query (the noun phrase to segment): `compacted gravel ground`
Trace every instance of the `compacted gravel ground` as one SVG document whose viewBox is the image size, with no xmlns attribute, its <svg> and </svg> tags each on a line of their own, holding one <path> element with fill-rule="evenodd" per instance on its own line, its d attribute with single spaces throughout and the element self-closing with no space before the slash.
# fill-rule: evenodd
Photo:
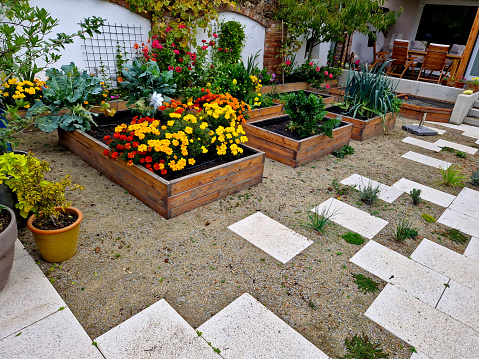
<svg viewBox="0 0 479 359">
<path fill-rule="evenodd" d="M 196 328 L 244 293 L 249 293 L 320 349 L 333 358 L 345 354 L 344 339 L 356 334 L 366 333 L 371 341 L 379 343 L 392 358 L 410 358 L 411 347 L 364 316 L 365 312 L 380 292 L 364 294 L 353 281 L 352 274 L 360 273 L 372 278 L 383 288 L 385 283 L 348 261 L 362 247 L 346 243 L 341 237 L 347 230 L 331 222 L 322 235 L 304 226 L 309 210 L 331 197 L 339 199 L 391 222 L 373 239 L 406 256 L 410 255 L 424 236 L 462 254 L 467 244 L 455 243 L 434 232 L 445 230 L 445 226 L 435 223 L 428 224 L 420 217 L 423 212 L 438 218 L 444 209 L 426 201 L 414 206 L 409 195 L 404 194 L 391 204 L 379 200 L 373 205 L 364 205 L 355 190 L 338 193 L 341 188 L 332 184 L 356 173 L 390 186 L 402 177 L 457 195 L 461 189 L 438 185 L 441 178 L 439 170 L 400 157 L 410 150 L 460 165 L 468 178 L 479 166 L 478 155 L 461 158 L 450 152 L 435 153 L 400 141 L 409 134 L 401 130 L 401 125 L 413 121 L 399 118 L 394 131 L 363 142 L 350 141 L 356 152 L 343 159 L 327 156 L 295 169 L 271 160 L 266 160 L 263 183 L 179 216 L 168 221 L 59 145 L 56 132 L 47 134 L 36 131 L 27 134 L 20 147 L 34 152 L 40 159 L 49 161 L 52 168 L 48 178 L 57 179 L 67 174 L 86 189 L 81 192 L 72 192 L 69 197 L 84 214 L 78 251 L 74 257 L 58 265 L 42 261 L 29 229 L 20 229 L 20 239 L 91 337 L 95 338 L 163 298 L 191 325 Z M 229 230 L 228 226 L 252 214 L 258 210 L 315 242 L 285 265 Z M 398 220 L 405 215 L 419 232 L 418 239 L 396 242 L 394 234 Z M 474 146 L 474 140 L 448 128 L 445 135 L 422 139 L 433 142 L 440 138 Z"/>
</svg>

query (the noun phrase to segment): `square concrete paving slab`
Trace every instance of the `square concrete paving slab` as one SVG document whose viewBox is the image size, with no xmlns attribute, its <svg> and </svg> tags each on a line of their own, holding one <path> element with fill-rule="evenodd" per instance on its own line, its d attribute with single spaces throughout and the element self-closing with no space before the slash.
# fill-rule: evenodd
<svg viewBox="0 0 479 359">
<path fill-rule="evenodd" d="M 283 263 L 287 262 L 312 244 L 312 241 L 265 215 L 260 212 L 258 212 L 228 227 L 229 229 L 245 239 L 249 242 Z"/>
<path fill-rule="evenodd" d="M 441 151 L 441 147 L 433 143 L 412 137 L 407 137 L 402 140 L 402 142 L 417 146 L 419 147 L 437 152 Z"/>
<path fill-rule="evenodd" d="M 21 258 L 27 255 L 28 255 L 28 253 L 18 238 L 17 238 L 15 242 L 15 247 L 14 260 Z"/>
<path fill-rule="evenodd" d="M 221 354 L 227 358 L 239 358 L 270 359 L 287 358 L 304 359 L 308 358 L 315 359 L 327 359 L 328 356 L 293 329 L 249 294 L 245 293 L 210 319 L 200 326 L 197 330 L 203 333 L 202 336 L 213 345 L 221 349 Z"/>
<path fill-rule="evenodd" d="M 449 147 L 454 149 L 460 151 L 473 155 L 478 151 L 478 149 L 468 146 L 449 141 L 441 139 L 440 139 L 433 143 L 437 146 L 441 147 Z"/>
<path fill-rule="evenodd" d="M 410 151 L 403 155 L 402 156 L 402 157 L 413 161 L 433 167 L 437 168 L 441 168 L 445 169 L 450 168 L 448 167 L 452 165 L 451 163 L 427 156 L 411 151 Z"/>
<path fill-rule="evenodd" d="M 221 358 L 196 332 L 166 301 L 162 299 L 99 337 L 95 340 L 101 352 L 107 359 L 166 358 L 188 359 L 207 358 L 216 359 Z M 217 347 L 216 342 L 211 344 Z"/>
<path fill-rule="evenodd" d="M 476 261 L 440 245 L 427 239 L 423 239 L 419 245 L 411 255 L 411 258 L 421 264 L 452 279 L 462 284 L 467 287 L 479 291 L 479 263 Z"/>
<path fill-rule="evenodd" d="M 477 219 L 479 220 L 479 192 L 466 187 L 464 187 L 452 203 L 449 208 L 455 211 Z M 477 225 L 479 228 L 479 221 Z"/>
<path fill-rule="evenodd" d="M 464 286 L 456 281 L 452 280 L 449 283 L 449 287 L 446 288 L 436 308 L 456 319 L 462 323 L 470 327 L 479 333 L 479 292 Z"/>
<path fill-rule="evenodd" d="M 69 309 L 67 308 L 51 315 L 23 329 L 20 335 L 14 334 L 0 340 L 0 358 L 17 359 L 37 359 L 41 358 L 56 359 L 74 358 L 77 359 L 103 359 L 103 357 L 97 348 L 92 345 L 92 341 Z"/>
<path fill-rule="evenodd" d="M 394 285 L 415 297 L 432 306 L 436 306 L 445 289 L 445 285 L 450 279 L 410 259 L 376 242 L 371 240 L 349 260 L 350 261 L 385 281 Z"/>
<path fill-rule="evenodd" d="M 452 195 L 435 189 L 413 181 L 403 178 L 402 178 L 391 186 L 409 194 L 413 189 L 421 189 L 421 199 L 428 201 L 443 207 L 448 207 L 453 201 L 456 197 Z"/>
<path fill-rule="evenodd" d="M 475 237 L 479 237 L 479 230 L 478 219 L 458 212 L 449 208 L 448 207 L 440 217 L 437 222 L 448 226 L 454 228 L 467 234 Z"/>
<path fill-rule="evenodd" d="M 336 223 L 369 239 L 371 239 L 383 229 L 389 222 L 379 218 L 333 198 L 331 198 L 311 210 L 321 214 L 323 211 L 327 211 L 332 215 L 331 220 Z"/>
<path fill-rule="evenodd" d="M 464 253 L 464 256 L 466 256 L 470 258 L 479 262 L 479 238 L 475 237 L 472 237 Z"/>
<path fill-rule="evenodd" d="M 413 353 L 410 358 L 411 359 L 433 359 L 429 357 L 422 353 Z"/>
<path fill-rule="evenodd" d="M 418 352 L 422 353 L 431 358 L 435 359 L 478 358 L 479 336 L 476 331 L 392 285 L 388 284 L 364 314 L 369 318 L 400 338 L 416 348 Z"/>
<path fill-rule="evenodd" d="M 0 292 L 0 334 L 0 339 L 4 338 L 19 331 L 35 322 L 52 314 L 58 311 L 59 307 L 65 307 L 66 305 L 54 288 L 30 256 L 24 256 L 14 261 L 11 273 L 8 281 L 2 292 Z"/>
<path fill-rule="evenodd" d="M 351 186 L 355 186 L 359 191 L 369 186 L 372 186 L 372 188 L 379 188 L 380 192 L 378 196 L 381 200 L 391 203 L 399 197 L 404 192 L 391 187 L 365 177 L 358 174 L 354 174 L 341 181 L 340 183 Z"/>
</svg>

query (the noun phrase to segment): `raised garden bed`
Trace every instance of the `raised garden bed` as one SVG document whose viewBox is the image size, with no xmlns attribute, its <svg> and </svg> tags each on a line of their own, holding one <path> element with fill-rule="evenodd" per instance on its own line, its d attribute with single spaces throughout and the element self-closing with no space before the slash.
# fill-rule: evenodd
<svg viewBox="0 0 479 359">
<path fill-rule="evenodd" d="M 426 118 L 427 121 L 440 122 L 448 122 L 452 113 L 455 104 L 452 102 L 443 101 L 424 97 L 401 94 L 398 97 L 404 100 L 401 106 L 399 114 L 402 116 L 418 120 L 421 120 L 425 113 L 427 113 Z"/>
<path fill-rule="evenodd" d="M 390 113 L 387 114 L 384 120 L 379 116 L 370 119 L 364 118 L 353 118 L 343 114 L 343 110 L 337 106 L 333 106 L 325 109 L 328 111 L 326 117 L 334 118 L 341 116 L 343 121 L 353 124 L 353 126 L 351 138 L 358 141 L 362 141 L 391 130 L 394 128 L 397 116 Z"/>
<path fill-rule="evenodd" d="M 280 84 L 273 86 L 264 86 L 260 89 L 262 94 L 266 94 L 272 92 L 283 93 L 294 92 L 302 90 L 306 92 L 319 94 L 323 99 L 324 103 L 329 103 L 334 102 L 334 96 L 322 92 L 312 87 L 306 82 L 297 82 L 295 83 Z"/>
<path fill-rule="evenodd" d="M 275 104 L 275 105 L 267 107 L 256 109 L 249 111 L 248 112 L 249 118 L 247 122 L 255 121 L 282 115 L 283 113 L 283 104 L 279 103 Z"/>
<path fill-rule="evenodd" d="M 141 201 L 167 219 L 172 218 L 183 213 L 257 184 L 262 181 L 265 154 L 248 146 L 242 145 L 245 155 L 239 159 L 217 165 L 210 164 L 211 168 L 202 169 L 178 178 L 167 180 L 141 166 L 136 165 L 128 166 L 125 161 L 104 156 L 103 151 L 109 148 L 102 141 L 82 131 L 69 132 L 59 129 L 59 141 L 61 145 L 77 155 L 109 179 L 127 190 Z"/>
<path fill-rule="evenodd" d="M 285 115 L 277 117 L 248 123 L 243 126 L 249 140 L 249 145 L 264 152 L 267 157 L 292 167 L 297 167 L 305 163 L 310 162 L 341 148 L 349 143 L 353 126 L 345 122 L 341 122 L 340 126 L 333 130 L 333 139 L 321 134 L 302 139 L 292 138 L 281 133 L 285 123 L 289 123 L 289 115 Z"/>
</svg>

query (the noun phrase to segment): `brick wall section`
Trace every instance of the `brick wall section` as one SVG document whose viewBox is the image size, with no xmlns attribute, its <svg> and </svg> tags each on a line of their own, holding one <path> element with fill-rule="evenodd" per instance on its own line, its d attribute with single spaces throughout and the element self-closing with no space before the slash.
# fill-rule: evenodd
<svg viewBox="0 0 479 359">
<path fill-rule="evenodd" d="M 351 49 L 352 42 L 353 38 L 353 36 L 347 36 L 346 34 L 345 41 L 346 42 L 338 43 L 336 47 L 336 52 L 334 56 L 334 62 L 333 60 L 334 65 L 336 65 L 340 63 L 345 63 L 350 61 Z M 343 54 L 343 46 L 347 46 L 347 53 L 345 50 Z"/>
<path fill-rule="evenodd" d="M 126 8 L 126 9 L 130 9 L 130 6 L 128 1 L 122 0 L 105 0 L 111 2 Z M 145 11 L 143 12 L 134 12 L 141 16 L 151 21 L 152 17 L 150 12 Z"/>
</svg>

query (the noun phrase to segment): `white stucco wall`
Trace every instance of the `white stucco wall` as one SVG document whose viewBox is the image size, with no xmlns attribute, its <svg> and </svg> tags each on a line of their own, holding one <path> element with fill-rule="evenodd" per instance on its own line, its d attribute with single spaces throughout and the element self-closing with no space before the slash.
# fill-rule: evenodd
<svg viewBox="0 0 479 359">
<path fill-rule="evenodd" d="M 244 47 L 241 53 L 241 57 L 244 63 L 246 63 L 249 56 L 254 55 L 259 51 L 259 55 L 256 61 L 261 70 L 263 67 L 264 44 L 265 36 L 265 27 L 259 23 L 243 15 L 233 12 L 228 11 L 224 12 L 220 12 L 218 18 L 220 22 L 236 21 L 245 26 L 244 31 L 246 37 Z M 198 29 L 196 38 L 198 47 L 202 45 L 201 41 L 202 39 L 211 40 L 203 29 Z"/>
<path fill-rule="evenodd" d="M 63 32 L 69 34 L 73 33 L 80 30 L 79 22 L 86 17 L 95 16 L 104 18 L 110 24 L 117 24 L 141 26 L 141 32 L 143 36 L 143 41 L 146 42 L 151 28 L 149 20 L 140 16 L 121 6 L 102 0 L 29 0 L 30 5 L 46 9 L 52 17 L 59 20 L 59 25 L 53 29 L 53 34 L 49 37 L 55 37 L 55 34 Z M 55 64 L 50 67 L 59 67 L 64 64 L 68 64 L 73 61 L 80 69 L 87 68 L 83 46 L 83 40 L 77 37 L 72 44 L 65 45 L 65 50 L 61 50 L 62 58 Z"/>
<path fill-rule="evenodd" d="M 326 65 L 328 53 L 330 49 L 331 43 L 326 41 L 325 43 L 321 43 L 315 46 L 312 51 L 312 60 L 317 66 L 322 66 Z M 302 41 L 302 46 L 297 52 L 295 56 L 295 62 L 298 66 L 303 64 L 308 60 L 305 58 L 306 46 L 306 39 L 303 37 L 299 39 Z"/>
<path fill-rule="evenodd" d="M 351 51 L 355 52 L 358 57 L 360 58 L 361 62 L 365 62 L 372 63 L 374 58 L 373 51 L 374 47 L 368 47 L 368 36 L 364 34 L 358 33 L 353 34 L 353 39 L 351 47 Z M 384 47 L 385 37 L 380 31 L 377 36 L 377 51 L 379 51 Z"/>
</svg>

